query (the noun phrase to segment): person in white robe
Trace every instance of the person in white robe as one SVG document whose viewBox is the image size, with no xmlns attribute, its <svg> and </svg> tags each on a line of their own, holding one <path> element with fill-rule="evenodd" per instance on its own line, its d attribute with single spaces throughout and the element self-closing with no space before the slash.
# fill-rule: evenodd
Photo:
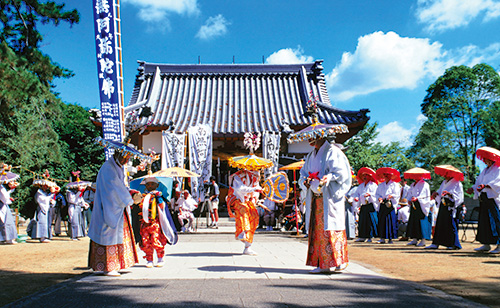
<svg viewBox="0 0 500 308">
<path fill-rule="evenodd" d="M 351 195 L 350 199 L 356 212 L 359 213 L 358 228 L 358 237 L 354 242 L 365 242 L 363 241 L 371 242 L 373 237 L 378 236 L 377 223 L 378 225 L 378 203 L 376 203 L 375 195 L 378 187 L 374 171 L 365 167 L 360 169 L 358 172 L 358 180 L 360 183 L 355 192 Z"/>
<path fill-rule="evenodd" d="M 132 229 L 130 221 L 130 205 L 141 202 L 142 196 L 139 192 L 132 197 L 127 186 L 126 187 L 124 168 L 130 158 L 128 153 L 123 154 L 116 149 L 114 156 L 106 161 L 98 172 L 96 183 L 96 191 L 95 195 L 91 221 L 89 227 L 88 235 L 91 240 L 89 252 L 89 265 L 95 272 L 104 272 L 105 275 L 112 276 L 120 276 L 119 270 L 125 269 L 138 263 L 137 253 Z"/>
<path fill-rule="evenodd" d="M 84 210 L 89 208 L 89 204 L 85 200 L 83 196 L 85 190 L 85 186 L 80 188 L 76 187 L 67 190 L 66 196 L 66 200 L 68 205 L 68 213 L 70 225 L 70 236 L 72 240 L 78 241 L 82 237 L 86 237 L 86 231 L 85 222 L 83 214 Z"/>
<path fill-rule="evenodd" d="M 431 202 L 430 188 L 428 183 L 423 180 L 425 179 L 420 179 L 412 183 L 409 190 L 408 195 L 410 199 L 410 215 L 408 225 L 408 232 L 407 230 L 408 237 L 413 239 L 406 245 L 415 245 L 418 247 L 424 247 L 426 244 L 426 240 L 431 240 L 431 224 L 428 218 L 429 212 L 430 212 Z"/>
<path fill-rule="evenodd" d="M 397 206 L 399 202 L 401 189 L 399 184 L 392 180 L 394 174 L 390 173 L 383 173 L 382 176 L 384 180 L 383 182 L 379 183 L 375 196 L 375 201 L 377 204 L 379 214 L 378 219 L 378 234 L 380 239 L 377 243 L 386 243 L 386 238 L 389 243 L 393 243 L 393 239 L 397 239 Z"/>
<path fill-rule="evenodd" d="M 51 206 L 56 203 L 55 198 L 56 189 L 47 185 L 43 185 L 38 190 L 35 195 L 35 201 L 37 205 L 35 216 L 32 220 L 28 226 L 27 232 L 30 237 L 34 239 L 38 239 L 42 243 L 49 243 L 52 236 L 51 231 L 50 210 Z"/>
<path fill-rule="evenodd" d="M 17 244 L 16 240 L 18 236 L 15 222 L 15 218 L 11 211 L 9 205 L 12 204 L 11 194 L 17 186 L 17 182 L 13 181 L 5 184 L 0 184 L 0 241 L 9 244 Z"/>
<path fill-rule="evenodd" d="M 324 138 L 309 139 L 309 144 L 315 148 L 306 156 L 305 162 L 300 171 L 300 184 L 307 189 L 306 200 L 306 218 L 309 222 L 309 228 L 308 237 L 309 245 L 306 265 L 316 267 L 310 273 L 328 273 L 332 267 L 339 272 L 346 268 L 348 263 L 347 239 L 345 228 L 345 207 L 344 202 L 345 196 L 351 187 L 352 180 L 351 169 L 348 159 L 338 147 Z"/>
<path fill-rule="evenodd" d="M 462 183 L 449 175 L 441 184 L 439 189 L 434 195 L 436 206 L 439 208 L 436 220 L 435 230 L 432 244 L 424 248 L 427 249 L 436 249 L 441 245 L 443 245 L 449 249 L 462 249 L 458 236 L 458 224 L 457 209 L 464 201 L 464 195 Z"/>
<path fill-rule="evenodd" d="M 478 241 L 483 245 L 474 250 L 479 252 L 488 251 L 495 254 L 500 253 L 500 158 L 496 161 L 482 157 L 482 159 L 488 167 L 482 170 L 473 186 L 468 192 L 474 192 L 474 198 L 479 200 L 480 203 L 478 225 L 476 239 Z M 490 251 L 492 245 L 497 245 L 496 248 Z"/>
</svg>

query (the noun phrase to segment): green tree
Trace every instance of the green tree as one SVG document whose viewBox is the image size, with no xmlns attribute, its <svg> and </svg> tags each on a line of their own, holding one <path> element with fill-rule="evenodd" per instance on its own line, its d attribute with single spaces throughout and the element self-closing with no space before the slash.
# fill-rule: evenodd
<svg viewBox="0 0 500 308">
<path fill-rule="evenodd" d="M 345 143 L 346 148 L 347 148 L 345 152 L 355 173 L 362 167 L 369 167 L 375 170 L 381 167 L 392 167 L 402 172 L 414 166 L 414 162 L 408 158 L 407 150 L 397 142 L 393 142 L 387 146 L 375 141 L 378 134 L 377 129 L 378 124 L 376 121 L 373 125 L 367 124 L 358 134 L 354 136 Z"/>
<path fill-rule="evenodd" d="M 500 149 L 500 100 L 492 103 L 490 107 L 482 111 L 481 117 L 483 122 L 483 127 L 482 136 L 484 140 L 485 145 L 498 149 Z"/>
<path fill-rule="evenodd" d="M 30 71 L 34 73 L 43 85 L 49 86 L 54 78 L 61 77 L 68 77 L 72 75 L 71 71 L 61 67 L 57 63 L 53 62 L 49 56 L 41 52 L 39 48 L 41 42 L 43 41 L 43 37 L 37 29 L 38 25 L 52 24 L 57 26 L 62 22 L 66 22 L 72 25 L 79 22 L 79 14 L 76 10 L 64 11 L 64 4 L 57 4 L 52 1 L 26 0 L 0 0 L 0 41 L 4 42 L 20 57 L 24 59 L 28 64 Z"/>
<path fill-rule="evenodd" d="M 101 130 L 94 125 L 90 119 L 89 111 L 80 106 L 69 104 L 62 104 L 62 115 L 55 121 L 54 128 L 58 135 L 64 155 L 68 162 L 65 167 L 67 175 L 72 171 L 80 170 L 82 180 L 94 181 L 97 175 L 100 166 L 104 163 L 105 155 L 102 148 L 92 140 L 101 134 Z"/>
<path fill-rule="evenodd" d="M 422 152 L 428 163 L 442 164 L 450 161 L 449 151 L 455 155 L 457 165 L 465 167 L 466 175 L 472 182 L 476 174 L 475 151 L 482 142 L 482 138 L 484 110 L 488 110 L 500 97 L 500 76 L 492 67 L 486 64 L 478 64 L 471 68 L 466 66 L 455 66 L 448 69 L 428 89 L 422 105 L 422 113 L 427 117 L 427 121 L 421 129 L 416 139 L 422 141 L 414 150 Z M 439 145 L 436 145 L 436 140 L 428 137 L 433 136 L 443 144 L 440 148 L 444 153 L 439 154 Z"/>
<path fill-rule="evenodd" d="M 61 67 L 48 56 L 40 51 L 39 46 L 43 38 L 37 29 L 38 25 L 51 23 L 57 26 L 63 21 L 72 25 L 80 20 L 77 10 L 67 12 L 63 11 L 64 5 L 58 5 L 52 1 L 22 0 L 0 0 L 0 160 L 23 168 L 15 171 L 21 173 L 20 185 L 16 191 L 15 197 L 20 201 L 13 204 L 18 207 L 22 207 L 30 200 L 32 174 L 28 170 L 41 174 L 47 168 L 53 178 L 67 179 L 66 166 L 68 161 L 64 154 L 65 148 L 54 128 L 55 121 L 61 117 L 64 105 L 52 90 L 52 82 L 54 78 L 69 77 L 73 74 L 68 70 Z"/>
</svg>

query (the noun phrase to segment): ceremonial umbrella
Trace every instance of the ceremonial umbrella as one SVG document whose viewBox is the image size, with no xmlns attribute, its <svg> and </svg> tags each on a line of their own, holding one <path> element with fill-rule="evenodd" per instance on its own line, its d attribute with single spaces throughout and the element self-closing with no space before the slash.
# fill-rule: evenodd
<svg viewBox="0 0 500 308">
<path fill-rule="evenodd" d="M 434 170 L 437 175 L 445 177 L 451 177 L 457 180 L 458 181 L 464 181 L 464 175 L 460 170 L 455 167 L 451 165 L 440 165 L 434 167 Z"/>
<path fill-rule="evenodd" d="M 271 167 L 273 166 L 273 162 L 267 159 L 251 154 L 251 155 L 232 157 L 228 159 L 229 166 L 240 169 L 243 169 L 251 171 L 256 171 Z"/>
<path fill-rule="evenodd" d="M 324 137 L 333 136 L 338 133 L 348 133 L 348 127 L 343 124 L 325 124 L 318 122 L 317 118 L 314 118 L 313 124 L 307 127 L 296 133 L 293 133 L 288 136 L 287 141 L 288 143 L 292 143 L 299 142 L 311 139 L 324 138 Z"/>
<path fill-rule="evenodd" d="M 6 184 L 10 182 L 12 182 L 18 179 L 19 177 L 19 175 L 6 170 L 10 170 L 10 168 L 12 168 L 5 165 L 4 166 L 0 172 L 0 184 Z"/>
<path fill-rule="evenodd" d="M 288 165 L 284 166 L 278 169 L 281 170 L 300 170 L 304 164 L 305 163 L 304 160 L 300 160 L 300 161 L 295 162 Z"/>
<path fill-rule="evenodd" d="M 500 166 L 500 151 L 494 148 L 488 147 L 480 147 L 476 152 L 476 156 L 483 161 L 486 159 L 493 161 L 495 164 Z"/>
<path fill-rule="evenodd" d="M 401 180 L 399 171 L 396 170 L 396 169 L 388 167 L 382 167 L 378 169 L 377 168 L 376 174 L 377 178 L 381 179 L 383 178 L 383 174 L 391 174 L 392 176 L 391 180 L 395 182 L 400 182 Z"/>
<path fill-rule="evenodd" d="M 100 137 L 96 137 L 94 141 L 104 147 L 108 148 L 112 148 L 124 154 L 128 154 L 141 160 L 144 161 L 151 163 L 152 159 L 151 157 L 146 155 L 135 149 L 125 144 L 118 141 L 104 139 Z"/>
<path fill-rule="evenodd" d="M 189 170 L 183 168 L 177 167 L 172 167 L 164 169 L 163 169 L 154 173 L 146 177 L 188 177 L 186 178 L 195 177 L 199 177 L 201 176 Z"/>
<path fill-rule="evenodd" d="M 296 183 L 297 183 L 296 178 L 296 170 L 300 170 L 303 166 L 305 162 L 304 160 L 300 160 L 302 161 L 295 162 L 285 166 L 284 166 L 278 169 L 281 170 L 293 170 L 293 175 L 294 179 L 293 184 L 294 182 L 294 199 L 296 214 L 296 223 L 297 235 L 299 234 L 298 225 L 298 207 L 297 202 Z"/>
<path fill-rule="evenodd" d="M 404 178 L 407 179 L 412 179 L 417 181 L 423 179 L 431 179 L 431 173 L 425 169 L 416 167 L 408 170 L 405 172 L 404 173 Z"/>
</svg>

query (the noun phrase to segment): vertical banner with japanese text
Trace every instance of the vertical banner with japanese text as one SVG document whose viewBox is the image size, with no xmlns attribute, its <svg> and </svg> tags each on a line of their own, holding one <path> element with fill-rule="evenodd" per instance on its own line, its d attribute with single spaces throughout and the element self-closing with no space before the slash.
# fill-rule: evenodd
<svg viewBox="0 0 500 308">
<path fill-rule="evenodd" d="M 190 170 L 200 175 L 200 178 L 191 178 L 191 194 L 197 201 L 199 197 L 204 202 L 204 181 L 208 182 L 212 173 L 212 150 L 213 146 L 212 133 L 212 128 L 205 124 L 203 124 L 188 128 L 189 150 L 189 156 Z"/>
<path fill-rule="evenodd" d="M 262 135 L 262 145 L 263 157 L 272 161 L 273 163 L 273 167 L 265 169 L 264 172 L 265 178 L 277 172 L 278 172 L 279 151 L 280 147 L 280 139 L 281 135 L 280 132 L 276 132 L 264 131 Z"/>
<path fill-rule="evenodd" d="M 114 0 L 93 0 L 94 22 L 95 32 L 98 78 L 101 106 L 101 114 L 103 134 L 103 138 L 108 140 L 121 141 L 123 137 L 122 124 L 122 113 L 121 108 L 123 104 L 120 92 L 119 73 L 119 61 L 117 48 L 118 44 L 115 14 L 115 4 Z M 108 158 L 113 154 L 106 149 L 106 157 Z"/>
</svg>

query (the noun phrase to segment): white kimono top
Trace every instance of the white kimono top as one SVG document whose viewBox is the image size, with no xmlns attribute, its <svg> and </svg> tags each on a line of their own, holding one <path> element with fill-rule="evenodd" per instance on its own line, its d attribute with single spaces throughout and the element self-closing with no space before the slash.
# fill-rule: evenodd
<svg viewBox="0 0 500 308">
<path fill-rule="evenodd" d="M 422 179 L 422 180 L 419 181 L 412 184 L 408 193 L 408 201 L 411 201 L 412 198 L 415 197 L 417 198 L 420 204 L 422 211 L 426 217 L 427 216 L 428 216 L 430 209 L 431 205 L 430 190 L 429 184 Z"/>
<path fill-rule="evenodd" d="M 436 207 L 440 210 L 439 208 L 441 204 L 442 196 L 442 192 L 446 191 L 451 194 L 446 197 L 453 200 L 455 205 L 452 211 L 454 219 L 456 216 L 457 209 L 464 201 L 464 196 L 463 187 L 461 182 L 454 179 L 448 180 L 450 181 L 445 180 L 441 183 L 440 187 L 437 192 L 437 195 L 435 199 L 436 203 Z"/>
<path fill-rule="evenodd" d="M 399 202 L 400 198 L 401 188 L 399 184 L 391 180 L 389 182 L 385 182 L 385 181 L 379 184 L 375 195 L 375 201 L 377 204 L 377 208 L 380 208 L 380 205 L 379 198 L 386 199 L 388 199 L 391 201 L 394 208 L 397 212 L 397 206 Z M 393 196 L 389 199 L 388 196 Z"/>
<path fill-rule="evenodd" d="M 47 214 L 49 210 L 51 205 L 57 203 L 54 199 L 54 194 L 49 192 L 45 192 L 40 188 L 35 195 L 35 200 L 43 214 Z"/>
<path fill-rule="evenodd" d="M 0 202 L 4 204 L 6 206 L 3 206 L 0 210 L 0 221 L 5 222 L 6 220 L 6 216 L 7 214 L 11 215 L 8 205 L 10 205 L 12 202 L 10 198 L 10 194 L 15 190 L 13 189 L 8 190 L 3 186 L 5 185 L 0 185 Z"/>
<path fill-rule="evenodd" d="M 345 230 L 345 208 L 344 199 L 351 186 L 352 181 L 350 165 L 347 158 L 341 150 L 335 145 L 326 141 L 318 151 L 314 150 L 306 156 L 305 162 L 300 171 L 300 178 L 299 182 L 302 188 L 307 190 L 306 199 L 306 218 L 308 222 L 310 218 L 311 205 L 313 193 L 321 193 L 323 197 L 324 221 L 324 229 L 335 231 Z M 308 178 L 309 174 L 319 172 L 318 177 L 320 180 L 323 176 L 327 176 L 327 181 L 319 191 L 318 180 L 313 180 L 309 189 L 304 186 L 303 182 Z"/>
<path fill-rule="evenodd" d="M 364 183 L 360 184 L 354 193 L 350 196 L 349 200 L 353 205 L 359 213 L 359 208 L 363 205 L 369 203 L 373 203 L 373 205 L 376 211 L 378 211 L 378 203 L 375 202 L 375 196 L 377 189 L 378 185 L 375 183 L 371 181 L 367 182 L 369 183 Z M 364 197 L 367 193 L 370 194 L 368 197 Z M 358 198 L 360 200 L 356 201 L 355 202 L 354 198 Z"/>
<path fill-rule="evenodd" d="M 109 158 L 103 165 L 99 171 L 96 182 L 96 191 L 94 200 L 94 204 L 88 235 L 95 243 L 105 246 L 123 244 L 124 210 L 127 209 L 127 215 L 130 211 L 130 207 L 134 202 L 125 184 L 123 168 L 116 163 L 114 158 Z"/>
<path fill-rule="evenodd" d="M 493 198 L 496 204 L 500 209 L 500 167 L 497 165 L 493 165 L 484 169 L 479 175 L 476 180 L 476 182 L 473 187 L 474 191 L 474 199 L 478 199 L 479 194 L 483 192 L 486 193 L 488 198 Z M 480 192 L 477 191 L 477 187 L 481 184 L 488 185 L 491 187 L 486 187 Z"/>
</svg>

